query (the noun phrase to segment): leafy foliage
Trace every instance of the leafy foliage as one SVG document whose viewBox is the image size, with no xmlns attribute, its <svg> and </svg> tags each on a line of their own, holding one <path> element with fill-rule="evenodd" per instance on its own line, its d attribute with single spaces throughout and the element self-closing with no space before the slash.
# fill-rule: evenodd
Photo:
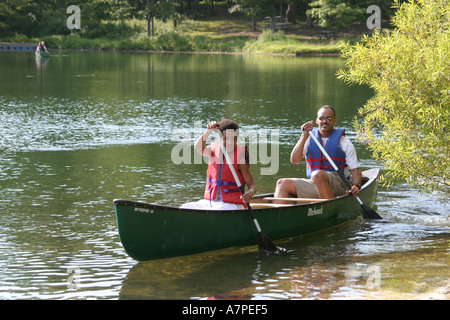
<svg viewBox="0 0 450 320">
<path fill-rule="evenodd" d="M 346 60 L 346 70 L 340 70 L 337 76 L 350 84 L 365 84 L 373 88 L 375 94 L 359 111 L 359 118 L 354 121 L 361 140 L 367 142 L 377 160 L 382 160 L 389 174 L 384 177 L 388 183 L 396 179 L 403 179 L 426 190 L 440 190 L 448 197 L 450 169 L 450 42 L 449 24 L 450 6 L 448 0 L 411 0 L 406 3 L 401 4 L 396 0 L 395 5 L 397 9 L 393 22 L 395 29 L 390 32 L 375 31 L 371 37 L 365 36 L 361 42 L 353 46 L 347 45 L 343 51 L 343 55 Z"/>
<path fill-rule="evenodd" d="M 349 3 L 338 0 L 317 0 L 310 3 L 311 9 L 308 11 L 316 22 L 322 27 L 337 26 L 343 27 L 348 26 L 352 22 L 358 20 L 364 13 L 366 9 L 351 6 Z"/>
<path fill-rule="evenodd" d="M 164 22 L 168 20 L 179 21 L 186 18 L 195 19 L 214 18 L 216 13 L 211 9 L 217 7 L 226 8 L 233 13 L 237 13 L 260 20 L 266 16 L 281 16 L 285 17 L 288 6 L 292 22 L 306 20 L 306 9 L 310 6 L 313 17 L 319 25 L 342 26 L 348 26 L 352 22 L 367 19 L 366 8 L 370 5 L 375 4 L 379 6 L 383 13 L 383 17 L 388 18 L 391 14 L 389 7 L 391 0 L 224 0 L 220 1 L 180 0 L 18 0 L 1 0 L 0 5 L 0 37 L 6 37 L 17 33 L 32 37 L 37 36 L 66 35 L 76 32 L 83 37 L 94 38 L 129 37 L 134 35 L 133 30 L 127 30 L 126 20 L 137 19 L 152 21 L 157 19 Z M 66 21 L 69 16 L 66 11 L 68 5 L 76 5 L 80 7 L 81 15 L 81 30 L 69 30 L 66 26 Z M 121 28 L 115 28 L 119 23 Z"/>
</svg>

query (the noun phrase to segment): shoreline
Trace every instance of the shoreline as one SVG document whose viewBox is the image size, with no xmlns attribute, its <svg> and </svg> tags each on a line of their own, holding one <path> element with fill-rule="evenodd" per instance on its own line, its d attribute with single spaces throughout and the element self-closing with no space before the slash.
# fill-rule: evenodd
<svg viewBox="0 0 450 320">
<path fill-rule="evenodd" d="M 111 52 L 140 53 L 157 53 L 188 54 L 213 54 L 236 55 L 257 55 L 280 56 L 288 56 L 297 57 L 308 56 L 306 57 L 315 56 L 332 56 L 336 57 L 341 56 L 341 53 L 335 52 L 329 52 L 325 53 L 321 52 L 294 52 L 290 53 L 264 52 L 246 52 L 240 51 L 236 52 L 224 51 L 194 51 L 176 50 L 172 51 L 166 50 L 154 50 L 132 49 L 107 49 L 81 48 L 62 48 L 48 47 L 49 52 L 54 51 L 69 51 L 92 52 L 100 51 L 101 52 Z M 19 52 L 34 52 L 35 48 L 29 43 L 0 42 L 0 51 Z M 22 48 L 26 47 L 30 49 L 4 49 L 4 47 Z"/>
<path fill-rule="evenodd" d="M 108 49 L 104 50 L 100 49 L 99 50 L 93 49 L 54 49 L 57 50 L 80 51 L 91 51 L 114 52 L 122 52 L 131 53 L 135 52 L 142 53 L 166 53 L 179 54 L 177 53 L 186 54 L 214 54 L 221 55 L 219 54 L 230 55 L 257 55 L 280 56 L 292 56 L 296 57 L 305 56 L 341 56 L 341 53 L 326 53 L 316 52 L 304 53 L 300 52 L 290 53 L 282 53 L 248 52 L 237 52 L 215 51 L 167 51 L 163 50 L 159 51 L 155 50 L 131 50 L 127 49 L 119 50 L 112 50 Z"/>
</svg>

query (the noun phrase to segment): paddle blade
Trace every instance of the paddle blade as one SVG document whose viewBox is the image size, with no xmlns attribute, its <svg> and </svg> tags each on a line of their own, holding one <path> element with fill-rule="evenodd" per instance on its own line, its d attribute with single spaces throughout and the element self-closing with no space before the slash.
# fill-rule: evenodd
<svg viewBox="0 0 450 320">
<path fill-rule="evenodd" d="M 372 209 L 368 207 L 363 204 L 361 204 L 363 218 L 366 219 L 382 219 L 382 218 L 377 212 Z"/>
<path fill-rule="evenodd" d="M 263 232 L 259 232 L 258 245 L 260 251 L 263 252 L 271 254 L 275 254 L 279 252 L 278 248 L 275 245 L 268 236 L 266 236 Z"/>
</svg>

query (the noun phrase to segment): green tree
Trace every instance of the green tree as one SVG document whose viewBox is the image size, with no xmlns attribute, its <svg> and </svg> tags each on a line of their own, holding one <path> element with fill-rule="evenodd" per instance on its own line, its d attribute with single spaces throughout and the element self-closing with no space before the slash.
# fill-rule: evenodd
<svg viewBox="0 0 450 320">
<path fill-rule="evenodd" d="M 389 174 L 383 175 L 387 182 L 391 182 L 395 179 L 401 179 L 427 190 L 441 190 L 448 198 L 450 167 L 450 35 L 449 29 L 450 13 L 449 0 L 411 0 L 402 4 L 394 0 L 397 11 L 393 19 L 394 30 L 381 32 L 376 31 L 371 37 L 366 37 L 359 43 L 353 46 L 347 45 L 343 52 L 347 67 L 338 73 L 339 77 L 351 84 L 368 84 L 376 93 L 359 111 L 359 118 L 354 121 L 361 140 L 367 142 L 376 160 L 381 160 Z"/>
<path fill-rule="evenodd" d="M 109 3 L 103 0 L 88 0 L 80 2 L 79 6 L 81 10 L 81 26 L 82 34 L 93 38 L 98 37 L 102 37 L 106 35 L 106 30 L 101 26 L 103 25 L 102 21 L 106 21 L 108 18 L 108 11 Z"/>
<path fill-rule="evenodd" d="M 173 19 L 174 27 L 176 27 L 176 18 L 179 18 L 179 14 L 177 13 L 177 9 L 178 5 L 177 1 L 171 0 L 139 0 L 144 3 L 144 15 L 147 21 L 147 35 L 150 36 L 150 35 L 155 36 L 154 27 L 154 21 L 156 17 L 164 21 L 168 19 Z"/>
<path fill-rule="evenodd" d="M 338 26 L 339 27 L 348 27 L 351 23 L 356 22 L 365 23 L 368 16 L 366 11 L 369 6 L 376 5 L 380 8 L 383 17 L 388 18 L 392 13 L 391 6 L 392 0 L 314 0 L 309 3 L 310 8 L 307 12 L 314 20 L 316 24 L 322 27 Z"/>
<path fill-rule="evenodd" d="M 0 2 L 0 34 L 5 35 L 9 31 L 14 30 L 18 30 L 21 25 L 26 24 L 30 24 L 32 17 L 22 14 L 26 12 L 32 0 L 5 0 Z"/>
<path fill-rule="evenodd" d="M 230 7 L 229 12 L 231 13 L 238 12 L 242 12 L 247 16 L 252 18 L 252 31 L 256 31 L 256 19 L 264 16 L 268 11 L 265 5 L 266 5 L 265 1 L 255 0 L 235 0 L 234 5 Z M 272 10 L 268 12 L 270 14 L 274 11 Z"/>
<path fill-rule="evenodd" d="M 343 27 L 348 26 L 352 22 L 358 19 L 359 16 L 363 14 L 363 10 L 365 9 L 352 7 L 350 4 L 341 0 L 317 0 L 310 3 L 311 8 L 308 12 L 319 26 L 323 27 L 338 26 Z"/>
<path fill-rule="evenodd" d="M 234 3 L 229 10 L 230 13 L 237 12 L 241 12 L 248 16 L 252 18 L 252 31 L 256 31 L 256 19 L 261 18 L 266 16 L 270 16 L 272 22 L 269 28 L 274 32 L 276 31 L 275 20 L 275 16 L 279 15 L 282 17 L 287 8 L 287 5 L 291 2 L 296 3 L 296 0 L 233 0 Z"/>
<path fill-rule="evenodd" d="M 119 20 L 121 23 L 121 34 L 123 40 L 124 34 L 124 23 L 125 19 L 131 17 L 133 8 L 129 1 L 127 0 L 107 0 L 109 10 L 108 11 L 108 12 L 114 20 Z"/>
</svg>

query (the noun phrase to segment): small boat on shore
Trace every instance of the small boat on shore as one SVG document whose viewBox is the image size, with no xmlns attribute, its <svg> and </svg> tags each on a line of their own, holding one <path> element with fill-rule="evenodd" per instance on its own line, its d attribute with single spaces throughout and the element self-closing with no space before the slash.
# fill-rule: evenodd
<svg viewBox="0 0 450 320">
<path fill-rule="evenodd" d="M 252 220 L 247 210 L 218 211 L 183 209 L 135 201 L 116 199 L 114 203 L 119 234 L 120 239 L 127 254 L 136 260 L 141 261 L 173 257 L 215 250 L 233 246 L 257 245 L 258 233 Z M 361 205 L 350 195 L 330 199 L 311 199 L 289 198 L 289 203 L 283 204 L 273 203 L 273 194 L 256 195 L 250 204 L 262 230 L 273 240 L 282 239 L 314 232 L 333 227 L 361 216 Z M 376 200 L 378 169 L 371 169 L 363 172 L 363 183 L 359 197 L 368 205 Z"/>
</svg>

